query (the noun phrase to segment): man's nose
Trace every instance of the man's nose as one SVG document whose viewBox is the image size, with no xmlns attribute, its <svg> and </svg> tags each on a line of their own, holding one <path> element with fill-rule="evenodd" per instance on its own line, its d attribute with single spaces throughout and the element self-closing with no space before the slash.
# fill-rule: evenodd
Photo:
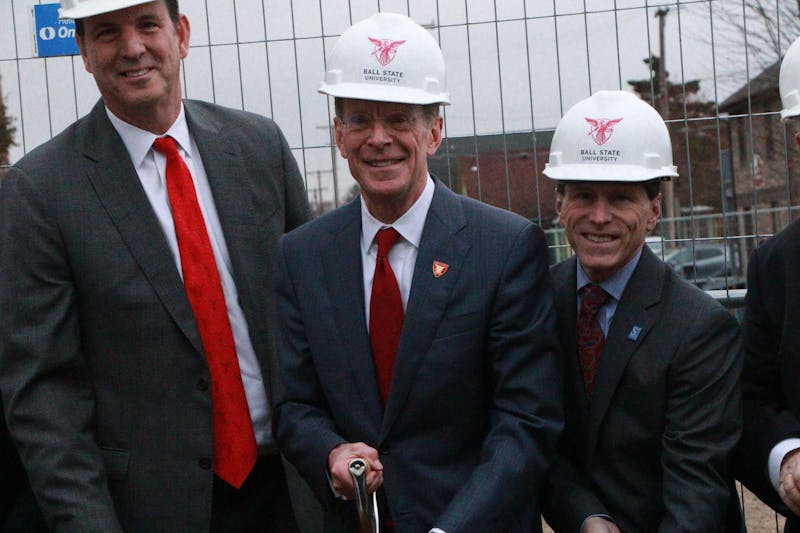
<svg viewBox="0 0 800 533">
<path fill-rule="evenodd" d="M 599 197 L 592 206 L 590 214 L 590 220 L 595 223 L 607 223 L 611 218 L 610 207 L 605 199 Z"/>
<path fill-rule="evenodd" d="M 123 30 L 120 36 L 121 44 L 121 54 L 127 58 L 138 58 L 145 52 L 146 48 L 143 39 L 139 32 L 132 28 Z"/>
<path fill-rule="evenodd" d="M 382 120 L 378 119 L 373 121 L 368 140 L 369 143 L 373 145 L 383 146 L 392 142 L 392 138 Z"/>
</svg>

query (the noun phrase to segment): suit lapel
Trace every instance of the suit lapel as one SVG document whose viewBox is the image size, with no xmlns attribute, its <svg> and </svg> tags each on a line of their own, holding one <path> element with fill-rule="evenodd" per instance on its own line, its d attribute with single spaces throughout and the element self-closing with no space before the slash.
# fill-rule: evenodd
<svg viewBox="0 0 800 533">
<path fill-rule="evenodd" d="M 430 208 L 427 215 L 420 243 L 399 346 L 395 362 L 390 392 L 381 428 L 381 440 L 385 437 L 406 402 L 419 366 L 428 353 L 436 331 L 446 309 L 470 245 L 457 235 L 466 225 L 464 213 L 458 196 L 445 187 L 441 182 L 436 181 L 436 187 Z M 434 276 L 433 265 L 434 260 L 448 265 L 447 271 L 439 277 Z"/>
<path fill-rule="evenodd" d="M 379 394 L 365 316 L 363 280 L 363 271 L 360 246 L 361 232 L 361 204 L 359 199 L 340 209 L 336 223 L 331 229 L 331 241 L 327 246 L 322 246 L 321 258 L 323 266 L 324 286 L 328 291 L 337 329 L 336 335 L 338 342 L 329 349 L 340 354 L 344 365 L 349 365 L 356 389 L 363 400 L 360 405 L 364 405 L 373 431 L 380 427 L 383 409 Z"/>
<path fill-rule="evenodd" d="M 171 252 L 152 208 L 142 187 L 124 144 L 108 119 L 103 105 L 100 101 L 90 113 L 82 151 L 87 160 L 87 176 L 122 239 L 169 314 L 197 350 L 202 353 L 202 345 L 194 320 L 193 314 Z"/>
<path fill-rule="evenodd" d="M 569 399 L 569 404 L 577 407 L 576 412 L 571 413 L 578 416 L 579 427 L 584 427 L 588 414 L 588 401 L 586 397 L 582 371 L 577 351 L 576 335 L 577 305 L 577 262 L 574 255 L 553 269 L 553 276 L 555 295 L 555 305 L 558 317 L 560 317 L 559 328 L 560 339 L 565 360 L 567 380 L 565 382 L 566 394 Z"/>
<path fill-rule="evenodd" d="M 593 453 L 600 426 L 610 404 L 623 373 L 630 359 L 650 332 L 656 320 L 664 281 L 664 266 L 647 247 L 644 247 L 639 262 L 624 291 L 611 323 L 595 382 L 595 387 L 589 413 L 589 445 L 586 449 L 589 456 Z"/>
</svg>

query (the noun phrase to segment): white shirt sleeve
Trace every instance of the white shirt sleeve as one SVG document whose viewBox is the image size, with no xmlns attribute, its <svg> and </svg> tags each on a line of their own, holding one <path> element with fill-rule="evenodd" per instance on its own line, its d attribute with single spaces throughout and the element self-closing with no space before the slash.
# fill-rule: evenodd
<svg viewBox="0 0 800 533">
<path fill-rule="evenodd" d="M 786 454 L 800 447 L 800 438 L 789 438 L 780 442 L 773 447 L 768 457 L 768 470 L 769 478 L 773 487 L 777 492 L 780 482 L 780 468 L 783 460 Z"/>
</svg>

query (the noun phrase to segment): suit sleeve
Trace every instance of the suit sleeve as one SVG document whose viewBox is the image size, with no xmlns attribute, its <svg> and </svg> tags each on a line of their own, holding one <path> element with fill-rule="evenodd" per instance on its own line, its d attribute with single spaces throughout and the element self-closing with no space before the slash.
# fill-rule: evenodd
<svg viewBox="0 0 800 533">
<path fill-rule="evenodd" d="M 0 294 L 0 383 L 9 430 L 18 447 L 34 490 L 51 529 L 58 531 L 112 532 L 121 530 L 108 489 L 103 461 L 93 435 L 94 399 L 87 367 L 82 356 L 77 305 L 77 292 L 66 253 L 45 191 L 39 190 L 21 169 L 11 168 L 0 188 Z"/>
<path fill-rule="evenodd" d="M 293 268 L 287 263 L 285 237 L 279 240 L 276 273 L 276 292 L 278 311 L 278 348 L 281 378 L 273 416 L 274 432 L 280 448 L 323 502 L 333 503 L 332 494 L 326 474 L 328 454 L 337 445 L 346 441 L 337 432 L 317 376 L 298 300 L 299 296 L 295 290 L 292 273 L 298 273 L 302 268 Z"/>
<path fill-rule="evenodd" d="M 549 485 L 544 508 L 544 516 L 548 523 L 557 531 L 579 531 L 584 521 L 590 516 L 601 515 L 614 519 L 599 497 L 595 493 L 590 484 L 580 472 L 565 455 L 559 455 L 548 477 Z"/>
<path fill-rule="evenodd" d="M 733 316 L 721 306 L 701 306 L 682 334 L 684 338 L 669 370 L 667 386 L 667 401 L 662 446 L 663 497 L 665 513 L 658 530 L 663 532 L 688 531 L 723 531 L 725 511 L 731 496 L 732 484 L 730 465 L 732 454 L 741 434 L 741 395 L 739 382 L 742 362 L 741 343 L 738 324 Z"/>
<path fill-rule="evenodd" d="M 285 214 L 286 232 L 290 231 L 308 221 L 311 216 L 306 189 L 296 161 L 284 136 L 279 129 L 278 133 L 280 140 L 283 163 L 283 173 L 285 184 L 285 202 L 286 210 Z"/>
<path fill-rule="evenodd" d="M 770 483 L 767 472 L 768 456 L 773 447 L 785 438 L 800 437 L 800 420 L 788 409 L 781 377 L 787 363 L 779 354 L 783 326 L 782 321 L 775 311 L 783 312 L 786 290 L 784 273 L 778 269 L 767 269 L 764 263 L 763 248 L 758 248 L 752 255 L 748 265 L 748 288 L 743 326 L 744 350 L 744 368 L 742 376 L 742 388 L 744 411 L 744 428 L 736 459 L 736 476 L 761 499 L 784 514 L 788 512 Z"/>
<path fill-rule="evenodd" d="M 531 506 L 542 486 L 554 455 L 557 439 L 563 425 L 562 398 L 562 374 L 546 243 L 543 233 L 537 226 L 527 225 L 517 236 L 509 249 L 491 314 L 486 355 L 494 384 L 490 425 L 483 442 L 479 462 L 464 485 L 451 501 L 434 525 L 448 532 L 493 530 L 517 516 L 523 506 Z"/>
</svg>

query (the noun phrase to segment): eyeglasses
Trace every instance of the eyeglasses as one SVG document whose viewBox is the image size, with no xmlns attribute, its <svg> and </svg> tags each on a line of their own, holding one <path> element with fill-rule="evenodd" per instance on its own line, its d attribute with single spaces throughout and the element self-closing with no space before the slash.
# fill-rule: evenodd
<svg viewBox="0 0 800 533">
<path fill-rule="evenodd" d="M 415 114 L 401 111 L 397 111 L 384 115 L 383 117 L 377 118 L 371 115 L 359 113 L 354 113 L 339 119 L 346 130 L 355 133 L 363 133 L 374 130 L 376 124 L 380 123 L 385 131 L 392 133 L 403 133 L 412 130 L 415 126 L 417 118 Z"/>
</svg>

